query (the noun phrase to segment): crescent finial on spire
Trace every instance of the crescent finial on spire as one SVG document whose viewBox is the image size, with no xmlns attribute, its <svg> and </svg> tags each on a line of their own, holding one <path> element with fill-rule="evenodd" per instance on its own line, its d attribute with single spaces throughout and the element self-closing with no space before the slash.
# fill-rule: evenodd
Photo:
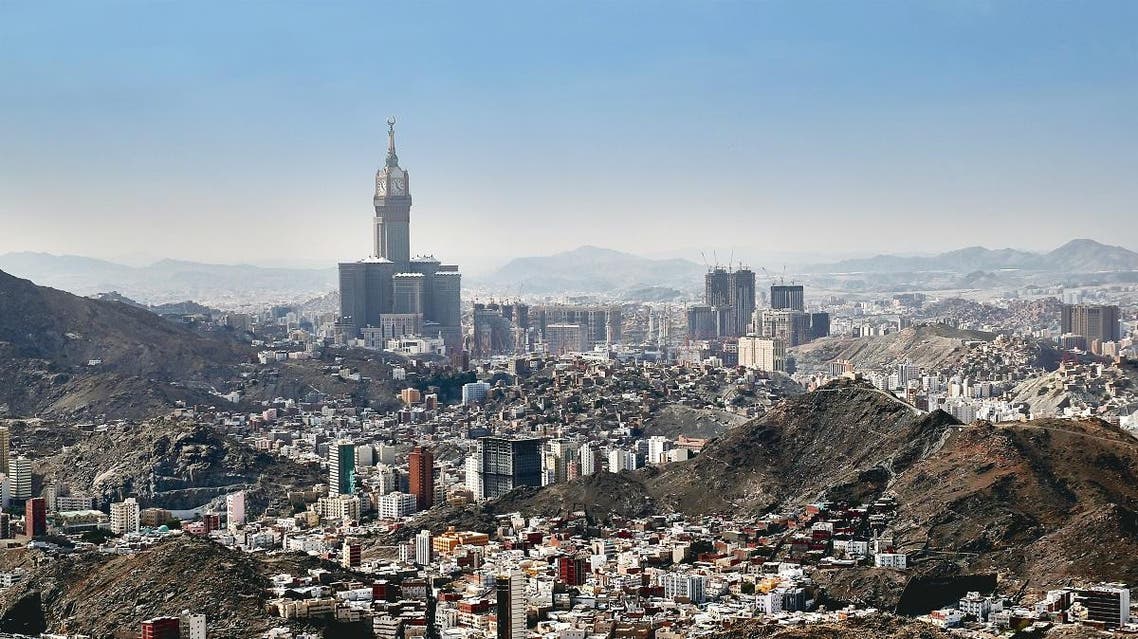
<svg viewBox="0 0 1138 639">
<path fill-rule="evenodd" d="M 398 167 L 398 160 L 395 148 L 394 127 L 396 120 L 394 116 L 390 116 L 386 121 L 389 128 L 389 142 L 386 163 L 387 167 Z"/>
</svg>

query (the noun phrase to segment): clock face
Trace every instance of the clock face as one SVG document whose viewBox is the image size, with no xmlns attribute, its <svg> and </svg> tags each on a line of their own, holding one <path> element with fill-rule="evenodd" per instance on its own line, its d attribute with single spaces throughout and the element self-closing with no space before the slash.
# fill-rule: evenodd
<svg viewBox="0 0 1138 639">
<path fill-rule="evenodd" d="M 405 192 L 406 188 L 404 179 L 400 178 L 393 178 L 391 181 L 391 185 L 393 193 L 401 194 Z"/>
<path fill-rule="evenodd" d="M 386 195 L 387 189 L 387 182 L 384 176 L 377 176 L 376 185 L 376 191 L 377 195 L 382 196 Z"/>
</svg>

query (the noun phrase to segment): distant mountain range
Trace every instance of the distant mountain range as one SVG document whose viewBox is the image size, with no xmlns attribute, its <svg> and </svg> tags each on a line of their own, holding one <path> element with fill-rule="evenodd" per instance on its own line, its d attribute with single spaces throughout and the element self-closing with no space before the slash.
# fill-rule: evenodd
<svg viewBox="0 0 1138 639">
<path fill-rule="evenodd" d="M 334 266 L 325 269 L 269 268 L 243 264 L 235 265 L 222 265 L 173 260 L 162 260 L 148 266 L 137 267 L 86 257 L 28 252 L 0 254 L 0 270 L 34 281 L 38 284 L 85 296 L 114 291 L 134 300 L 152 305 L 193 300 L 212 306 L 230 306 L 251 303 L 306 299 L 323 294 L 337 287 L 337 272 Z"/>
<path fill-rule="evenodd" d="M 701 283 L 705 268 L 697 263 L 682 259 L 650 259 L 614 250 L 590 246 L 583 246 L 576 249 L 548 256 L 515 258 L 489 276 L 474 281 L 478 284 L 507 288 L 509 293 L 606 292 Z"/>
<path fill-rule="evenodd" d="M 1047 253 L 1036 253 L 1012 249 L 992 249 L 976 246 L 930 256 L 912 256 L 880 255 L 868 258 L 845 260 L 833 263 L 812 265 L 804 268 L 805 272 L 826 273 L 870 272 L 891 273 L 933 271 L 966 273 L 983 270 L 1013 269 L 1073 273 L 1088 273 L 1106 271 L 1125 271 L 1138 270 L 1138 253 L 1122 247 L 1107 245 L 1088 239 L 1075 239 Z"/>
</svg>

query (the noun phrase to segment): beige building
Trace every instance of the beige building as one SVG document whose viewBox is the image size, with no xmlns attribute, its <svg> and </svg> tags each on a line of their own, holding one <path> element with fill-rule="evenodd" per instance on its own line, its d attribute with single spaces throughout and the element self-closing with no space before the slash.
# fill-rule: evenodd
<svg viewBox="0 0 1138 639">
<path fill-rule="evenodd" d="M 768 372 L 785 372 L 786 345 L 782 339 L 777 337 L 759 337 L 752 334 L 739 338 L 738 347 L 738 357 L 739 365 L 752 369 Z"/>
</svg>

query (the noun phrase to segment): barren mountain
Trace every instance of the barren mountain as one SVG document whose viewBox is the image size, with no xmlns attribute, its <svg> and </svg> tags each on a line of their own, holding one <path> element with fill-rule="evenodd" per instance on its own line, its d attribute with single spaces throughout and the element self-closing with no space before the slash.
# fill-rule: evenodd
<svg viewBox="0 0 1138 639">
<path fill-rule="evenodd" d="M 284 504 L 284 492 L 291 485 L 310 485 L 320 480 L 316 470 L 301 466 L 275 455 L 257 451 L 206 426 L 186 421 L 163 419 L 136 425 L 116 426 L 105 432 L 94 433 L 37 464 L 37 474 L 72 486 L 87 487 L 103 505 L 133 495 L 145 506 L 155 506 L 178 510 L 196 508 L 225 493 L 243 489 L 249 490 L 250 508 L 255 512 L 271 503 Z"/>
<path fill-rule="evenodd" d="M 792 350 L 802 368 L 819 366 L 831 361 L 842 360 L 850 361 L 859 369 L 870 369 L 908 362 L 925 369 L 938 369 L 952 365 L 959 361 L 967 352 L 966 341 L 990 341 L 996 337 L 993 333 L 963 330 L 941 325 L 910 327 L 890 335 L 871 337 L 846 337 L 834 336 L 815 340 Z"/>
<path fill-rule="evenodd" d="M 142 309 L 127 304 L 88 299 L 36 285 L 0 272 L 0 411 L 13 415 L 61 415 L 73 413 L 142 416 L 177 399 L 192 401 L 207 399 L 209 387 L 228 378 L 235 364 L 249 359 L 247 348 L 220 336 L 202 335 Z"/>
<path fill-rule="evenodd" d="M 77 633 L 99 638 L 115 636 L 121 632 L 136 637 L 142 620 L 161 615 L 177 615 L 184 609 L 207 615 L 211 637 L 232 638 L 258 636 L 272 627 L 285 626 L 285 621 L 269 617 L 263 609 L 270 576 L 284 572 L 302 573 L 308 568 L 323 568 L 342 573 L 337 566 L 295 554 L 271 557 L 227 549 L 219 544 L 185 535 L 169 539 L 136 554 L 116 556 L 97 553 L 84 553 L 47 560 L 36 551 L 21 550 L 5 552 L 5 566 L 19 561 L 30 574 L 15 586 L 0 591 L 0 631 L 33 635 L 43 632 Z"/>
<path fill-rule="evenodd" d="M 1102 420 L 1044 420 L 996 425 L 981 422 L 952 434 L 943 446 L 902 474 L 890 487 L 902 505 L 901 514 L 910 526 L 898 540 L 908 550 L 934 553 L 961 553 L 956 557 L 969 570 L 995 569 L 1016 580 L 1028 580 L 1034 589 L 1076 578 L 1133 582 L 1138 580 L 1138 441 L 1123 431 Z"/>
</svg>

